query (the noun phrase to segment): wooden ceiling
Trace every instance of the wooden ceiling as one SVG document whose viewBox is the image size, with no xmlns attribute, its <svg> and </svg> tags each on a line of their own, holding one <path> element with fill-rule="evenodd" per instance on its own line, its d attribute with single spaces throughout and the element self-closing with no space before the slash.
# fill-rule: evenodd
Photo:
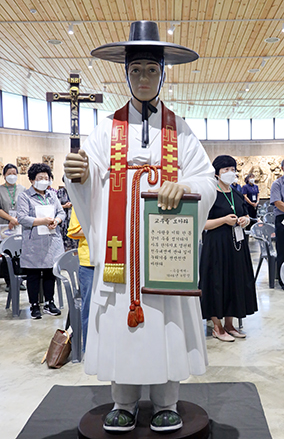
<svg viewBox="0 0 284 439">
<path fill-rule="evenodd" d="M 0 90 L 44 99 L 47 91 L 65 91 L 69 88 L 66 80 L 71 70 L 78 70 L 82 79 L 81 91 L 104 92 L 104 102 L 96 107 L 111 111 L 118 108 L 126 102 L 130 95 L 125 81 L 124 66 L 93 59 L 91 70 L 88 66 L 91 58 L 90 51 L 97 46 L 111 42 L 128 40 L 130 22 L 137 20 L 152 20 L 158 23 L 161 40 L 183 45 L 195 50 L 200 56 L 198 61 L 170 69 L 166 67 L 167 78 L 160 97 L 168 106 L 172 104 L 175 111 L 181 116 L 196 118 L 259 118 L 284 117 L 284 34 L 281 29 L 284 24 L 284 0 L 91 0 L 0 0 Z M 166 32 L 173 22 L 176 29 L 172 36 Z M 68 35 L 68 26 L 73 23 L 74 35 Z M 266 38 L 280 39 L 275 43 L 265 43 Z M 62 44 L 52 45 L 47 40 L 59 40 Z M 250 74 L 250 69 L 258 69 Z"/>
</svg>

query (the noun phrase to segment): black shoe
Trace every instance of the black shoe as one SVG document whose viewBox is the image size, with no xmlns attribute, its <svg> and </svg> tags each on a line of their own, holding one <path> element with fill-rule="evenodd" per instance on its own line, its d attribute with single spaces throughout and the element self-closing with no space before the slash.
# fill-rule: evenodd
<svg viewBox="0 0 284 439">
<path fill-rule="evenodd" d="M 46 313 L 55 316 L 61 315 L 61 311 L 57 308 L 52 300 L 46 303 L 45 304 L 43 308 L 43 313 Z"/>
<path fill-rule="evenodd" d="M 179 429 L 181 428 L 183 424 L 182 419 L 178 413 L 174 411 L 170 410 L 164 410 L 156 413 L 152 418 L 150 423 L 150 427 L 153 431 L 162 432 L 174 431 Z"/>
<path fill-rule="evenodd" d="M 31 318 L 34 319 L 40 319 L 42 318 L 40 310 L 39 304 L 35 303 L 36 304 L 32 304 L 30 308 L 31 312 Z"/>
<path fill-rule="evenodd" d="M 104 429 L 111 432 L 127 432 L 132 430 L 135 428 L 137 419 L 138 411 L 138 407 L 137 407 L 134 414 L 122 409 L 117 409 L 113 410 L 107 414 L 103 426 Z"/>
</svg>

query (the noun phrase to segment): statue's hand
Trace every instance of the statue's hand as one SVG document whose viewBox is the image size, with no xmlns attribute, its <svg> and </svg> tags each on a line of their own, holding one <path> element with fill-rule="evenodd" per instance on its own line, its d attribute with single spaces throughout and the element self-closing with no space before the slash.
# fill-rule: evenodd
<svg viewBox="0 0 284 439">
<path fill-rule="evenodd" d="M 158 207 L 161 207 L 162 210 L 171 210 L 172 208 L 176 209 L 182 196 L 186 193 L 192 193 L 188 186 L 173 182 L 165 181 L 162 186 L 158 189 L 153 189 L 149 192 L 158 192 Z"/>
<path fill-rule="evenodd" d="M 66 177 L 72 180 L 75 179 L 81 179 L 81 185 L 87 180 L 89 173 L 89 169 L 88 156 L 84 150 L 79 150 L 78 154 L 74 153 L 68 153 L 65 159 L 64 166 L 64 170 Z"/>
</svg>

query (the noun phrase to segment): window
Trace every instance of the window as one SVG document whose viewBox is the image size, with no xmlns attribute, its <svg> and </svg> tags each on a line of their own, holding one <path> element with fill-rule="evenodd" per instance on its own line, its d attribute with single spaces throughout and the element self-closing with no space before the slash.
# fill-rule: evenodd
<svg viewBox="0 0 284 439">
<path fill-rule="evenodd" d="M 206 139 L 206 129 L 205 120 L 203 119 L 185 119 L 186 122 L 194 133 L 198 139 L 202 140 Z"/>
<path fill-rule="evenodd" d="M 252 122 L 252 139 L 273 139 L 273 119 L 253 119 Z"/>
<path fill-rule="evenodd" d="M 70 134 L 71 130 L 70 113 L 70 104 L 68 103 L 52 102 L 52 122 L 53 132 Z"/>
<path fill-rule="evenodd" d="M 227 119 L 219 120 L 221 119 L 208 119 L 207 122 L 207 139 L 210 140 L 228 140 L 228 123 Z"/>
<path fill-rule="evenodd" d="M 3 107 L 3 123 L 4 127 L 10 128 L 25 129 L 24 123 L 23 104 L 23 98 L 21 95 L 17 95 L 5 92 L 2 93 Z"/>
<path fill-rule="evenodd" d="M 275 139 L 283 139 L 284 137 L 284 120 L 282 119 L 275 119 Z"/>
<path fill-rule="evenodd" d="M 109 111 L 98 110 L 97 115 L 98 119 L 97 123 L 99 124 L 101 121 L 110 115 L 114 113 Z"/>
<path fill-rule="evenodd" d="M 79 118 L 80 134 L 87 135 L 91 133 L 94 128 L 94 109 L 92 108 L 88 108 L 80 106 L 79 111 Z"/>
<path fill-rule="evenodd" d="M 251 137 L 250 130 L 250 119 L 230 119 L 230 140 L 250 140 L 250 135 Z"/>
<path fill-rule="evenodd" d="M 28 96 L 28 110 L 29 124 L 29 128 L 30 130 L 41 131 L 48 131 L 48 119 L 47 106 L 47 102 L 42 100 L 30 98 Z"/>
</svg>

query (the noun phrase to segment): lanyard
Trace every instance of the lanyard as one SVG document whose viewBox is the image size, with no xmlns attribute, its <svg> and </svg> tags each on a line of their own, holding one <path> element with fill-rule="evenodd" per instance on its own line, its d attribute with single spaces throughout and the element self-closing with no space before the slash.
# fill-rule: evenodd
<svg viewBox="0 0 284 439">
<path fill-rule="evenodd" d="M 219 185 L 219 184 L 217 185 L 218 187 L 222 192 L 226 198 L 235 214 L 236 215 L 235 205 L 234 203 L 233 192 L 230 186 L 231 197 L 232 201 L 230 201 L 226 194 Z"/>
<path fill-rule="evenodd" d="M 14 209 L 15 205 L 15 195 L 16 189 L 16 185 L 15 183 L 13 193 L 12 197 L 11 194 L 7 185 L 6 184 L 5 182 L 5 186 L 6 188 L 8 193 L 11 200 L 12 205 L 12 209 Z"/>
<path fill-rule="evenodd" d="M 42 198 L 37 194 L 36 194 L 38 198 L 43 205 L 48 205 L 49 203 L 47 197 L 46 200 L 42 200 Z"/>
</svg>

